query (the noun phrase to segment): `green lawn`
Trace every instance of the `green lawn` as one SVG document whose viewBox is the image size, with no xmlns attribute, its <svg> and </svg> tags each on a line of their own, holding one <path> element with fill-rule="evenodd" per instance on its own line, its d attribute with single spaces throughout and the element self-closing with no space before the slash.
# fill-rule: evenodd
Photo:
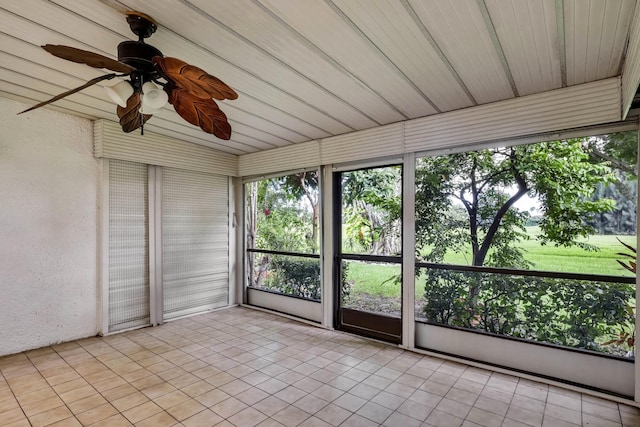
<svg viewBox="0 0 640 427">
<path fill-rule="evenodd" d="M 400 298 L 400 286 L 396 279 L 400 277 L 401 269 L 400 265 L 371 264 L 353 261 L 348 261 L 348 269 L 347 278 L 352 284 L 352 293 L 366 293 L 370 295 L 375 295 Z"/>
<path fill-rule="evenodd" d="M 535 237 L 539 232 L 539 227 L 527 227 L 528 234 L 531 239 L 520 242 L 519 246 L 524 250 L 526 259 L 534 263 L 531 269 L 543 271 L 554 271 L 579 273 L 632 276 L 632 274 L 619 266 L 616 260 L 622 258 L 617 252 L 629 252 L 619 243 L 617 238 L 634 247 L 636 246 L 636 236 L 597 235 L 591 236 L 583 241 L 600 248 L 596 251 L 587 251 L 578 247 L 558 247 L 551 245 L 542 246 Z M 445 258 L 446 263 L 469 265 L 471 258 L 470 248 L 466 253 L 449 253 Z"/>
<path fill-rule="evenodd" d="M 534 236 L 538 233 L 538 227 L 528 227 L 529 240 L 521 242 L 520 246 L 525 252 L 525 258 L 534 263 L 532 269 L 544 271 L 553 271 L 611 275 L 632 276 L 632 274 L 619 266 L 616 260 L 623 259 L 617 252 L 629 252 L 618 242 L 617 237 L 634 247 L 636 246 L 636 236 L 595 235 L 583 240 L 598 247 L 599 251 L 588 251 L 575 247 L 570 248 L 558 247 L 551 245 L 541 246 Z M 369 264 L 357 262 L 349 262 L 348 279 L 352 284 L 352 294 L 364 293 L 386 297 L 400 298 L 400 287 L 397 282 L 391 279 L 400 274 L 400 266 L 394 265 Z M 470 265 L 470 250 L 466 253 L 450 253 L 445 259 L 446 263 Z M 416 297 L 421 298 L 424 292 L 424 278 L 419 278 L 416 284 Z"/>
</svg>

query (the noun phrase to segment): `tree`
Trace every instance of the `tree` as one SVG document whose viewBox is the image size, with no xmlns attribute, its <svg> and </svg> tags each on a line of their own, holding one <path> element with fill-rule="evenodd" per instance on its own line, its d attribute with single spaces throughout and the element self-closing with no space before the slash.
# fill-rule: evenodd
<svg viewBox="0 0 640 427">
<path fill-rule="evenodd" d="M 400 224 L 402 208 L 400 167 L 386 167 L 380 168 L 359 170 L 343 174 L 342 183 L 342 192 L 343 220 L 346 224 L 345 232 L 347 241 L 355 250 L 359 249 L 369 253 L 389 255 L 400 252 L 401 248 L 400 235 Z"/>
<path fill-rule="evenodd" d="M 247 237 L 246 247 L 250 249 L 256 248 L 257 220 L 258 187 L 258 182 L 252 182 L 245 185 L 246 195 L 246 239 Z M 249 268 L 247 269 L 248 281 L 249 285 L 254 285 L 256 282 L 254 267 L 255 257 L 255 253 L 248 253 L 248 264 Z"/>
<path fill-rule="evenodd" d="M 613 211 L 605 212 L 597 214 L 586 223 L 594 227 L 598 234 L 618 235 L 623 234 L 632 235 L 636 233 L 637 225 L 636 208 L 637 190 L 637 180 L 627 180 L 621 171 L 616 170 L 615 175 L 617 179 L 616 183 L 607 185 L 599 184 L 591 198 L 596 199 L 607 198 L 615 201 L 615 207 Z"/>
<path fill-rule="evenodd" d="M 318 228 L 319 198 L 318 175 L 316 170 L 248 183 L 246 187 L 247 227 L 247 247 L 306 254 L 318 252 Z M 320 267 L 321 263 L 319 258 L 315 259 L 270 253 L 258 253 L 248 252 L 249 267 L 248 271 L 249 283 L 253 286 L 272 290 L 288 295 L 317 300 L 321 299 Z M 350 292 L 350 285 L 344 276 L 342 282 L 342 294 L 345 298 Z M 343 262 L 343 270 L 348 267 Z"/>
<path fill-rule="evenodd" d="M 311 235 L 307 237 L 308 242 L 313 252 L 317 252 L 319 245 L 318 231 L 319 227 L 319 197 L 318 174 L 316 170 L 312 171 L 306 171 L 288 175 L 279 179 L 281 185 L 285 195 L 288 199 L 298 201 L 303 199 L 307 202 L 312 213 L 312 222 L 311 220 L 312 230 Z"/>
<path fill-rule="evenodd" d="M 513 205 L 526 194 L 539 200 L 542 206 L 543 216 L 539 223 L 541 232 L 538 238 L 542 243 L 568 246 L 577 245 L 590 250 L 594 248 L 576 239 L 590 234 L 594 229 L 583 220 L 595 214 L 613 210 L 613 201 L 606 199 L 590 200 L 598 183 L 612 182 L 614 178 L 607 164 L 589 162 L 589 154 L 583 149 L 582 140 L 574 139 L 521 146 L 501 148 L 421 159 L 417 165 L 416 178 L 416 242 L 419 249 L 426 252 L 423 256 L 430 261 L 441 262 L 448 248 L 459 252 L 466 244 L 471 247 L 472 257 L 471 264 L 477 266 L 488 265 L 504 267 L 527 268 L 528 264 L 514 242 L 527 238 L 524 227 L 529 213 L 512 209 Z M 465 215 L 461 219 L 460 206 Z M 457 204 L 451 208 L 452 200 Z"/>
<path fill-rule="evenodd" d="M 608 162 L 610 166 L 627 174 L 629 178 L 637 179 L 637 162 L 638 154 L 637 131 L 631 131 L 609 134 L 585 139 L 584 144 L 585 151 L 587 151 L 593 161 L 597 163 Z"/>
<path fill-rule="evenodd" d="M 303 253 L 312 252 L 317 245 L 309 231 L 311 227 L 312 216 L 287 189 L 283 177 L 252 182 L 246 185 L 246 204 L 247 248 L 257 248 L 278 251 L 299 252 Z M 268 254 L 257 254 L 250 251 L 247 255 L 248 261 L 248 281 L 252 286 L 261 287 L 271 267 L 272 256 Z"/>
<path fill-rule="evenodd" d="M 587 138 L 583 144 L 585 150 L 589 155 L 592 162 L 599 163 L 606 162 L 614 169 L 616 180 L 614 185 L 599 185 L 594 196 L 614 199 L 616 203 L 614 212 L 606 212 L 593 219 L 592 225 L 602 234 L 634 234 L 636 230 L 637 167 L 637 156 L 638 152 L 637 131 L 629 131 Z"/>
<path fill-rule="evenodd" d="M 537 238 L 541 243 L 568 246 L 576 245 L 588 249 L 596 249 L 576 238 L 588 236 L 594 229 L 583 220 L 595 214 L 613 209 L 613 201 L 606 199 L 590 200 L 598 183 L 613 181 L 613 175 L 607 166 L 589 161 L 589 156 L 583 149 L 582 140 L 565 140 L 522 146 L 499 148 L 421 159 L 416 169 L 416 247 L 419 252 L 426 250 L 425 259 L 440 263 L 449 249 L 458 251 L 471 246 L 471 264 L 527 269 L 530 265 L 516 242 L 528 238 L 525 228 L 529 213 L 513 209 L 513 205 L 527 194 L 540 200 L 544 214 L 539 222 L 540 234 Z M 466 305 L 466 326 L 472 327 L 474 322 L 480 322 L 479 301 L 482 291 L 489 300 L 502 300 L 508 295 L 496 278 L 490 280 L 467 275 L 463 282 L 467 288 L 467 298 L 456 303 Z M 427 279 L 431 288 L 426 290 L 427 304 L 443 305 L 433 295 L 453 283 L 450 275 L 443 276 L 430 270 Z M 483 324 L 489 328 L 495 317 Z M 453 200 L 462 208 L 450 207 Z M 434 307 L 426 306 L 427 313 Z"/>
</svg>

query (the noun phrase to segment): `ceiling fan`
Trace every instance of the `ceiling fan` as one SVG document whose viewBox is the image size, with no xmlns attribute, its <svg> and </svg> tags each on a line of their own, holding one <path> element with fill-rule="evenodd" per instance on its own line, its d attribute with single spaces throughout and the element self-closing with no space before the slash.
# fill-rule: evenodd
<svg viewBox="0 0 640 427">
<path fill-rule="evenodd" d="M 157 30 L 157 23 L 149 16 L 139 12 L 127 11 L 126 18 L 132 32 L 138 36 L 138 41 L 123 41 L 118 46 L 118 61 L 99 54 L 63 45 L 45 45 L 41 47 L 50 53 L 60 58 L 98 68 L 108 69 L 114 72 L 90 80 L 82 86 L 69 90 L 19 113 L 24 113 L 51 103 L 105 80 L 109 80 L 119 77 L 128 77 L 129 81 L 123 80 L 110 87 L 105 88 L 110 97 L 117 103 L 117 112 L 123 132 L 131 132 L 139 128 L 143 131 L 144 123 L 168 101 L 179 115 L 188 122 L 199 127 L 204 131 L 224 140 L 230 139 L 231 129 L 226 116 L 219 108 L 214 100 L 237 99 L 237 93 L 222 81 L 199 68 L 188 64 L 177 58 L 165 57 L 157 48 L 145 43 L 144 39 L 149 37 Z"/>
</svg>

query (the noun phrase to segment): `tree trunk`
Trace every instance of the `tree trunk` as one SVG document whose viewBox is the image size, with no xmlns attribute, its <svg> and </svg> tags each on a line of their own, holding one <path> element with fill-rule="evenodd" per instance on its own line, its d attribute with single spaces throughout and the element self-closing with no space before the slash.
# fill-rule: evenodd
<svg viewBox="0 0 640 427">
<path fill-rule="evenodd" d="M 518 185 L 518 190 L 497 212 L 478 251 L 474 256 L 474 264 L 479 266 L 483 265 L 489 249 L 501 223 L 503 217 L 513 205 L 516 202 L 527 193 L 528 189 L 525 180 L 518 172 L 514 170 L 514 176 Z"/>
<path fill-rule="evenodd" d="M 471 265 L 478 266 L 483 266 L 488 252 L 499 228 L 501 221 L 512 206 L 516 202 L 527 193 L 528 189 L 525 179 L 514 166 L 512 162 L 511 170 L 518 186 L 518 191 L 498 209 L 483 239 L 481 245 L 478 238 L 478 223 L 477 214 L 479 206 L 478 196 L 480 191 L 478 185 L 475 174 L 475 161 L 471 176 L 471 181 L 472 203 L 464 203 L 469 213 L 473 261 Z M 481 282 L 480 278 L 471 277 L 469 288 L 469 309 L 471 314 L 472 320 L 475 315 L 479 294 L 481 290 Z M 515 162 L 515 151 L 512 150 L 510 154 L 511 160 Z M 484 187 L 489 181 L 485 181 L 480 187 Z"/>
<path fill-rule="evenodd" d="M 319 207 L 316 203 L 313 207 L 312 230 L 312 234 L 311 238 L 313 243 L 313 247 L 314 249 L 318 249 L 318 233 L 319 211 Z"/>
<path fill-rule="evenodd" d="M 247 195 L 247 243 L 247 249 L 251 249 L 255 248 L 255 244 L 257 229 L 257 198 L 258 182 L 252 182 L 247 185 L 248 194 Z M 248 284 L 252 286 L 256 285 L 255 271 L 254 268 L 255 254 L 250 252 L 247 254 L 248 270 L 247 268 Z"/>
<path fill-rule="evenodd" d="M 312 189 L 306 182 L 306 172 L 295 175 L 298 177 L 300 184 L 300 188 L 302 189 L 305 196 L 312 210 L 312 227 L 311 246 L 315 252 L 318 248 L 319 209 L 318 197 L 314 193 Z"/>
<path fill-rule="evenodd" d="M 268 267 L 270 262 L 270 258 L 267 254 L 263 254 L 259 264 L 257 274 L 255 280 L 255 287 L 261 287 L 268 271 Z"/>
</svg>

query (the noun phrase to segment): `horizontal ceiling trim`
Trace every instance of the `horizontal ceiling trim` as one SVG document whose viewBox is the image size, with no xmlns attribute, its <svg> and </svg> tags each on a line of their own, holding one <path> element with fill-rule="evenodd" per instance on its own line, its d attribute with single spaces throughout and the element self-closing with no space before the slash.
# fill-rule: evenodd
<svg viewBox="0 0 640 427">
<path fill-rule="evenodd" d="M 424 152 L 463 146 L 472 149 L 491 142 L 531 136 L 532 142 L 541 141 L 541 135 L 567 130 L 621 121 L 621 84 L 619 76 L 580 85 L 440 114 L 294 145 L 239 156 L 239 176 L 250 176 L 308 167 L 357 161 L 362 161 L 414 152 Z"/>
<path fill-rule="evenodd" d="M 618 77 L 590 83 L 517 98 L 407 122 L 405 130 L 405 149 L 409 151 L 418 151 L 436 147 L 470 144 L 531 134 L 591 125 L 600 122 L 611 122 L 620 120 L 619 102 L 620 98 L 620 83 Z"/>
<path fill-rule="evenodd" d="M 403 151 L 403 136 L 404 122 L 392 124 L 324 139 L 321 140 L 321 156 L 322 164 L 327 164 L 340 163 L 394 155 Z"/>
<path fill-rule="evenodd" d="M 167 137 L 151 132 L 146 132 L 143 136 L 137 132 L 123 133 L 118 124 L 107 120 L 95 120 L 94 125 L 94 157 L 116 159 L 193 171 L 217 174 L 227 176 L 238 176 L 238 156 L 203 146 Z"/>
<path fill-rule="evenodd" d="M 238 165 L 239 175 L 244 176 L 262 175 L 276 172 L 309 167 L 316 167 L 321 163 L 320 150 L 320 145 L 318 141 L 311 141 L 303 143 L 274 149 L 247 154 L 239 157 Z"/>
<path fill-rule="evenodd" d="M 434 156 L 474 151 L 502 146 L 513 146 L 530 144 L 555 140 L 560 140 L 600 135 L 611 133 L 623 132 L 635 130 L 639 128 L 637 115 L 633 116 L 629 115 L 624 121 L 620 121 L 609 123 L 604 123 L 593 125 L 528 135 L 521 137 L 516 137 L 508 138 L 470 145 L 460 145 L 452 147 L 435 147 L 430 150 L 416 152 L 416 157 L 430 157 Z"/>
</svg>

